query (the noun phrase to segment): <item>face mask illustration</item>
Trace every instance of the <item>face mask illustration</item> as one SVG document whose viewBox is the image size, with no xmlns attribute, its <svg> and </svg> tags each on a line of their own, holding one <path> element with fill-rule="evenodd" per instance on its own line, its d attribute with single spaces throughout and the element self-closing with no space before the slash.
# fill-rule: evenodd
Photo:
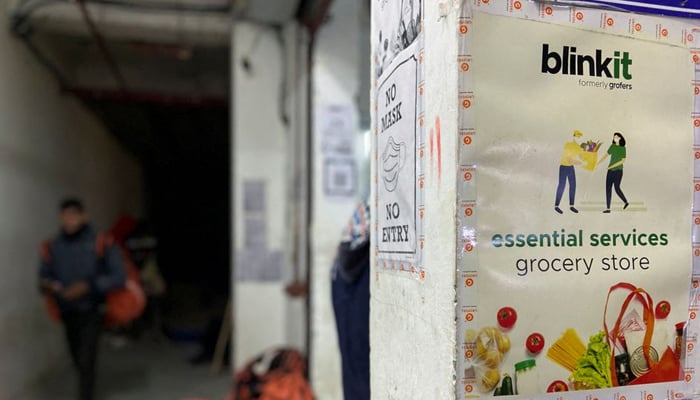
<svg viewBox="0 0 700 400">
<path fill-rule="evenodd" d="M 392 136 L 390 137 L 384 150 L 381 157 L 383 173 L 383 179 L 386 190 L 392 192 L 395 190 L 398 184 L 398 178 L 401 170 L 405 164 L 407 153 L 406 144 L 403 142 L 397 144 Z"/>
</svg>

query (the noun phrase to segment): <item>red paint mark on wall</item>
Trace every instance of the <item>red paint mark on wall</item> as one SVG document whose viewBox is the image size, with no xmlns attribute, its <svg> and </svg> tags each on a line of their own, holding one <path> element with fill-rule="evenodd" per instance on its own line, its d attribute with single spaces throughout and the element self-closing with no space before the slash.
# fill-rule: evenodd
<svg viewBox="0 0 700 400">
<path fill-rule="evenodd" d="M 434 131 L 435 130 L 431 129 L 429 135 L 429 149 L 430 159 L 431 173 L 434 166 L 433 167 L 434 148 Z"/>
<path fill-rule="evenodd" d="M 442 163 L 441 162 L 441 134 L 440 121 L 440 117 L 438 116 L 435 121 L 435 126 L 437 146 L 437 153 L 438 175 L 438 184 L 440 184 L 441 178 Z"/>
</svg>

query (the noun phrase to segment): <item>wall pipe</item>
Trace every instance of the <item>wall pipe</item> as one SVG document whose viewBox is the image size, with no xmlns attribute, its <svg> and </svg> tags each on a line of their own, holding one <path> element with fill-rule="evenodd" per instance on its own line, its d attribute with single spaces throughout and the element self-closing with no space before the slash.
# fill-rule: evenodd
<svg viewBox="0 0 700 400">
<path fill-rule="evenodd" d="M 143 103 L 159 105 L 167 105 L 182 106 L 205 109 L 209 108 L 214 109 L 228 108 L 229 101 L 227 97 L 206 96 L 192 96 L 176 94 L 170 94 L 128 91 L 108 90 L 87 88 L 70 86 L 63 86 L 61 92 L 73 95 L 86 100 L 104 100 L 127 103 Z"/>
<path fill-rule="evenodd" d="M 64 75 L 54 62 L 49 59 L 34 43 L 31 39 L 31 28 L 26 24 L 13 20 L 11 28 L 12 32 L 22 41 L 30 52 L 40 64 L 44 66 L 52 74 L 59 84 L 62 88 L 67 82 Z"/>
<path fill-rule="evenodd" d="M 84 20 L 104 59 L 107 65 L 114 77 L 120 90 L 124 92 L 128 92 L 126 81 L 118 65 L 105 43 L 97 27 L 91 18 L 85 2 L 85 0 L 77 0 L 77 3 Z"/>
<path fill-rule="evenodd" d="M 308 29 L 310 36 L 308 43 L 307 58 L 307 128 L 308 132 L 306 145 L 307 153 L 306 170 L 308 174 L 307 186 L 306 223 L 306 249 L 307 255 L 306 282 L 308 289 L 306 299 L 306 336 L 307 378 L 310 371 L 313 357 L 312 340 L 311 336 L 312 330 L 312 313 L 311 292 L 313 278 L 311 257 L 312 251 L 311 241 L 307 239 L 312 237 L 314 194 L 315 181 L 313 171 L 314 164 L 312 155 L 315 154 L 314 147 L 315 143 L 313 135 L 314 123 L 313 71 L 316 39 L 319 29 L 327 15 L 331 4 L 331 0 L 320 0 L 321 4 L 317 9 L 317 13 L 301 20 L 302 24 Z"/>
<path fill-rule="evenodd" d="M 164 11 L 202 13 L 219 13 L 228 14 L 231 8 L 229 1 L 224 5 L 202 5 L 170 3 L 148 3 L 117 0 L 90 0 L 89 3 L 132 9 L 135 11 Z M 30 0 L 25 0 L 17 6 L 16 14 L 26 18 L 31 16 L 33 12 L 43 7 L 61 3 L 71 3 L 75 0 L 35 0 L 33 4 Z"/>
</svg>

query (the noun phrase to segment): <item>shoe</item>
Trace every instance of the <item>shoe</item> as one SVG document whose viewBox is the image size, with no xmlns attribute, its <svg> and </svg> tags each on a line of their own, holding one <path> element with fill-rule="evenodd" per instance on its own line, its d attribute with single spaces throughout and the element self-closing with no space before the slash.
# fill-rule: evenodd
<svg viewBox="0 0 700 400">
<path fill-rule="evenodd" d="M 629 205 L 629 203 L 625 203 L 624 208 L 623 206 L 623 210 L 627 209 Z"/>
<path fill-rule="evenodd" d="M 563 214 L 563 211 L 557 206 L 554 208 L 557 213 L 562 214 Z"/>
<path fill-rule="evenodd" d="M 612 212 L 611 211 L 610 209 L 609 209 L 607 209 L 602 212 L 607 214 Z"/>
<path fill-rule="evenodd" d="M 570 212 L 571 211 L 574 213 L 579 213 L 579 211 L 573 206 L 571 206 L 570 208 Z"/>
</svg>

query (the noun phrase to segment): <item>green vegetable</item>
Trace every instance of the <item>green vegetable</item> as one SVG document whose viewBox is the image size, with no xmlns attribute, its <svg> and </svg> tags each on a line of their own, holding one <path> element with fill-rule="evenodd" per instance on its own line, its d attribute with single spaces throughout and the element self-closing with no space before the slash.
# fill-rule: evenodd
<svg viewBox="0 0 700 400">
<path fill-rule="evenodd" d="M 509 396 L 515 394 L 513 393 L 513 389 L 512 378 L 507 374 L 505 374 L 500 387 L 497 387 L 495 391 L 494 392 L 494 396 Z"/>
<path fill-rule="evenodd" d="M 514 394 L 513 389 L 512 378 L 507 374 L 505 374 L 504 379 L 503 377 L 500 393 L 500 395 L 505 396 L 509 396 Z"/>
<path fill-rule="evenodd" d="M 612 387 L 611 370 L 611 352 L 605 337 L 605 332 L 602 331 L 597 334 L 590 337 L 587 349 L 583 356 L 577 362 L 577 367 L 573 372 L 571 378 L 574 381 L 585 385 L 591 389 Z"/>
</svg>

